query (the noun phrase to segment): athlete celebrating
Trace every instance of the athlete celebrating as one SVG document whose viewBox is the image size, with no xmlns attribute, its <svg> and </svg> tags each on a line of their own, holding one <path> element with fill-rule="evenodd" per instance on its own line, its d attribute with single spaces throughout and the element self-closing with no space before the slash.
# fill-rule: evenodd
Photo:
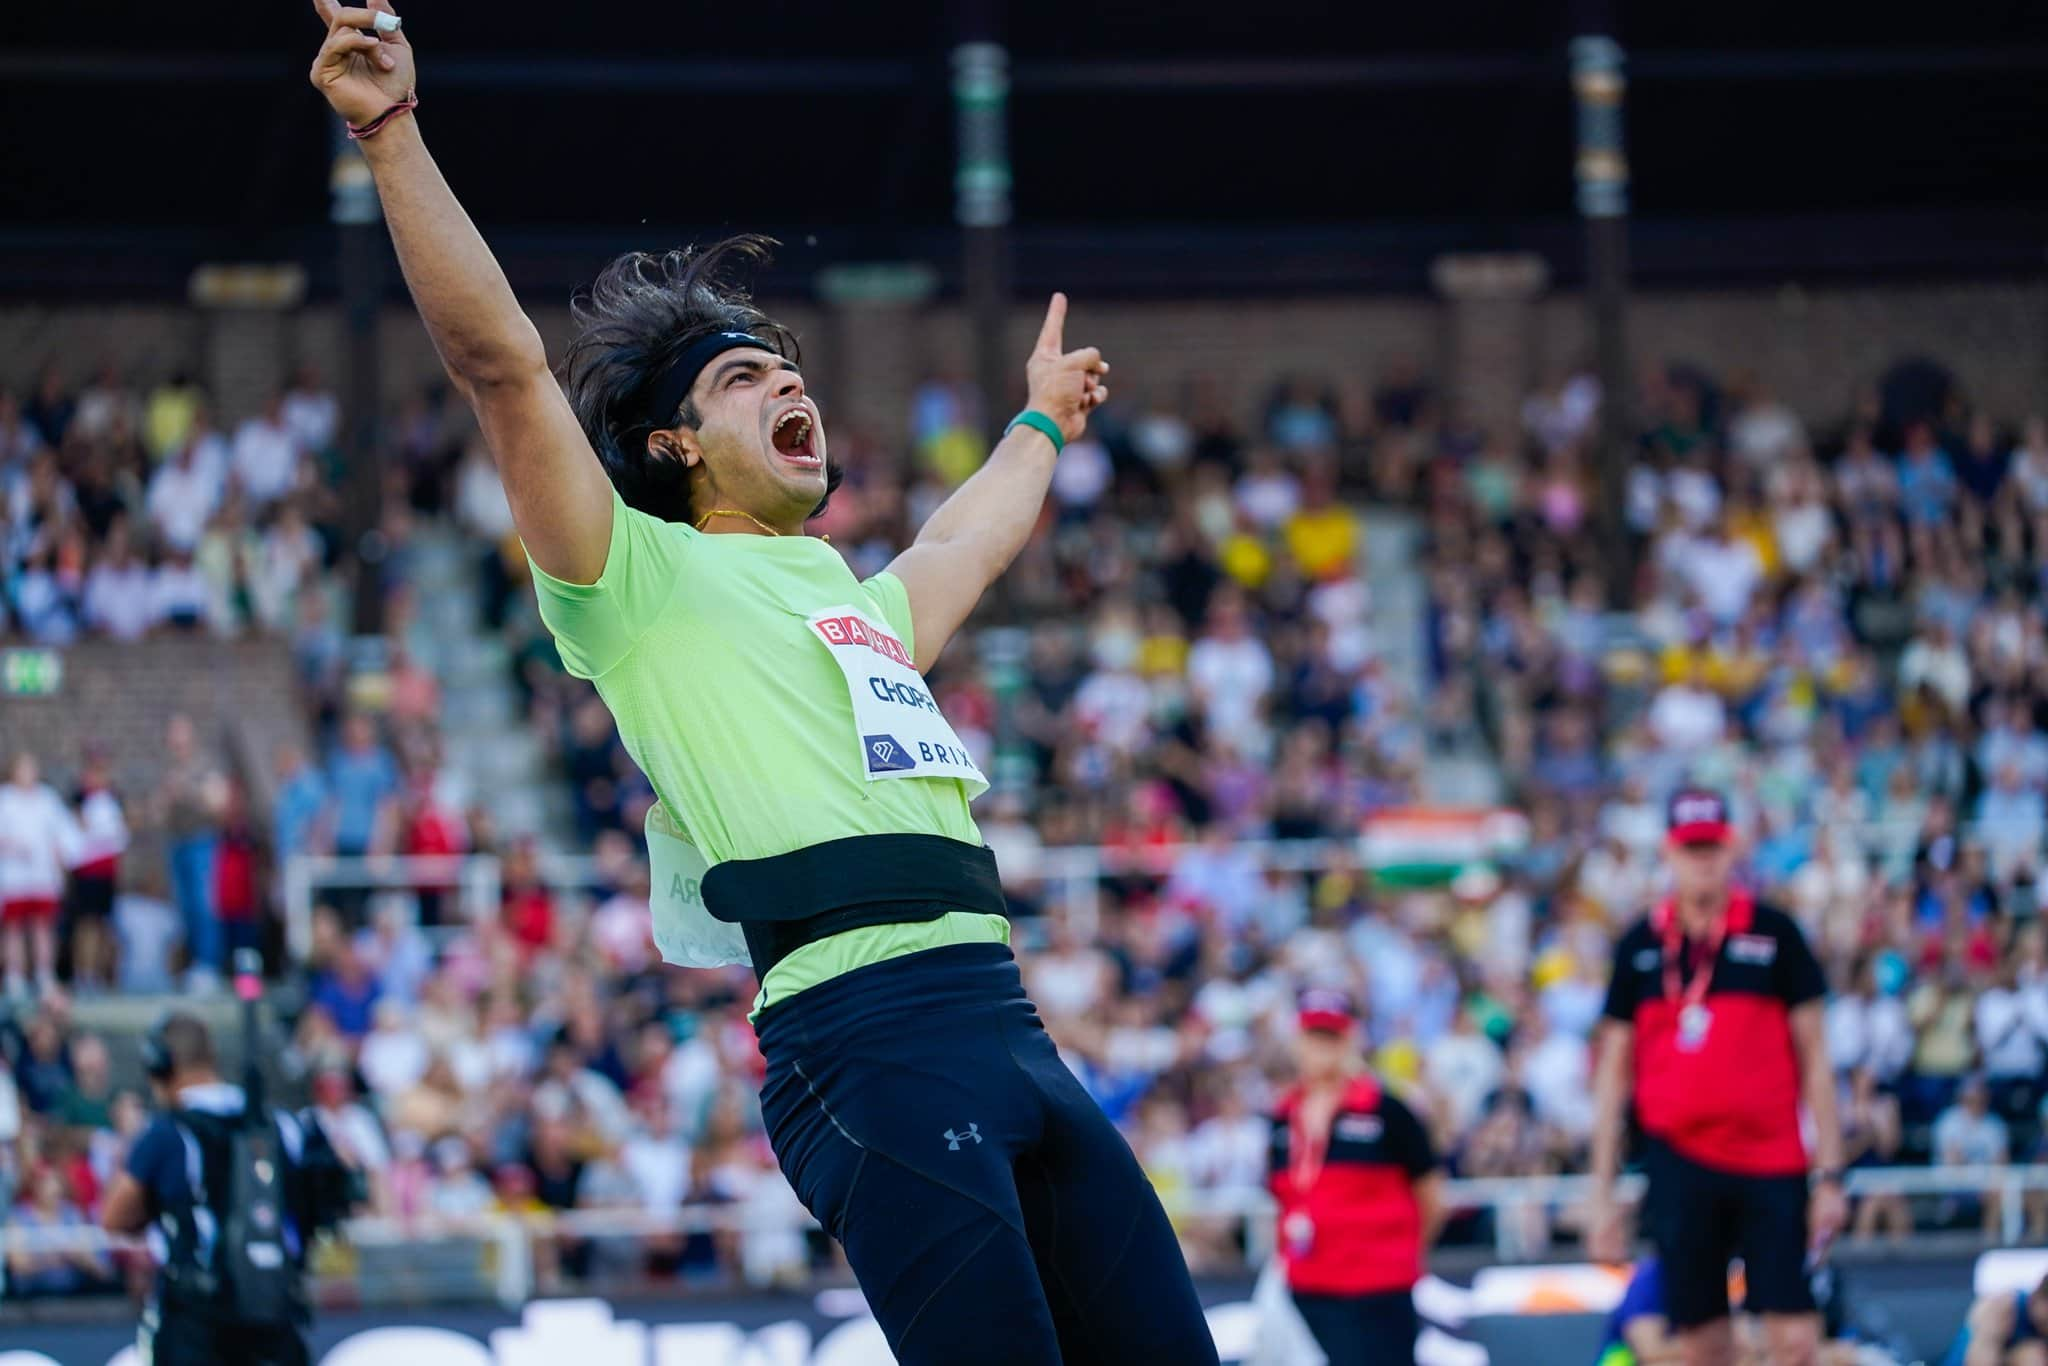
<svg viewBox="0 0 2048 1366">
<path fill-rule="evenodd" d="M 413 53 L 387 0 L 357 9 L 314 0 L 328 33 L 310 77 L 364 147 L 407 282 L 451 379 L 478 414 L 533 567 L 542 612 L 570 672 L 593 681 L 661 801 L 649 822 L 657 941 L 671 962 L 751 961 L 762 982 L 755 1020 L 766 1062 L 763 1114 L 782 1169 L 811 1213 L 839 1240 L 895 1355 L 904 1363 L 1215 1363 L 1217 1356 L 1170 1226 L 1128 1147 L 1061 1062 L 1020 985 L 995 864 L 968 809 L 986 783 L 920 679 L 1035 524 L 1059 452 L 1109 394 L 1099 352 L 1062 348 L 1066 298 L 1055 294 L 1026 368 L 1030 401 L 983 467 L 944 503 L 885 572 L 858 582 L 837 553 L 803 531 L 831 488 L 824 423 L 799 371 L 796 341 L 732 284 L 732 268 L 764 257 L 760 239 L 612 262 L 578 305 L 564 400 L 531 322 L 426 151 L 415 116 Z"/>
</svg>

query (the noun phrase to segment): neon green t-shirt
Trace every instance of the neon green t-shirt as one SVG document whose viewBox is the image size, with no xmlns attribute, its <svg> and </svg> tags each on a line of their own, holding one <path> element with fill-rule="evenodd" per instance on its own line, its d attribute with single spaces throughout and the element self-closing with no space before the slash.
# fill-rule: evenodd
<svg viewBox="0 0 2048 1366">
<path fill-rule="evenodd" d="M 771 856 L 840 838 L 889 833 L 937 834 L 981 846 L 964 781 L 946 776 L 869 781 L 846 679 L 806 622 L 815 613 L 842 604 L 873 613 L 915 652 L 907 590 L 887 571 L 859 582 L 839 554 L 817 538 L 705 533 L 628 508 L 614 491 L 611 539 L 604 572 L 591 586 L 566 583 L 533 566 L 540 612 L 571 675 L 591 680 L 618 723 L 621 739 L 673 820 L 709 863 Z M 999 916 L 957 911 L 935 921 L 852 930 L 798 949 L 768 971 L 758 1008 L 857 967 L 923 949 L 964 942 L 1008 942 L 1008 924 Z"/>
</svg>

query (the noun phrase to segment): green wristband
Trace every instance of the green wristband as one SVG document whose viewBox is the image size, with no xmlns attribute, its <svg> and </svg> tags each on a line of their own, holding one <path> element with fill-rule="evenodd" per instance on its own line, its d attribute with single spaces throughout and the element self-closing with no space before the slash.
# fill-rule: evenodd
<svg viewBox="0 0 2048 1366">
<path fill-rule="evenodd" d="M 1028 408 L 1017 414 L 1005 428 L 1005 437 L 1019 425 L 1031 427 L 1046 436 L 1051 442 L 1057 454 L 1064 450 L 1065 440 L 1057 423 L 1047 415 Z"/>
</svg>

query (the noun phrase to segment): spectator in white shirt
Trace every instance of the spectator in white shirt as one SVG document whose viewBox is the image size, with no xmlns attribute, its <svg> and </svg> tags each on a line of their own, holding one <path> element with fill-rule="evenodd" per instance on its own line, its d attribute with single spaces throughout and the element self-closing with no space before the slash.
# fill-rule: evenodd
<svg viewBox="0 0 2048 1366">
<path fill-rule="evenodd" d="M 1580 1144 L 1591 1137 L 1594 1119 L 1589 1046 L 1584 1035 L 1552 1028 L 1545 1011 L 1528 1011 L 1517 1034 L 1513 1073 L 1530 1098 L 1536 1118 Z"/>
<path fill-rule="evenodd" d="M 1173 405 L 1163 402 L 1152 402 L 1144 406 L 1131 426 L 1130 441 L 1138 456 L 1155 470 L 1172 471 L 1184 468 L 1193 452 L 1194 431 Z"/>
<path fill-rule="evenodd" d="M 479 540 L 494 546 L 514 531 L 514 523 L 501 478 L 490 456 L 488 446 L 479 439 L 467 442 L 455 476 L 454 513 L 459 523 Z"/>
<path fill-rule="evenodd" d="M 81 612 L 79 594 L 57 570 L 55 552 L 46 544 L 40 544 L 31 550 L 12 584 L 12 604 L 15 616 L 23 630 L 38 643 L 55 646 L 68 645 L 77 637 Z"/>
<path fill-rule="evenodd" d="M 1097 505 L 1110 487 L 1114 477 L 1112 463 L 1106 448 L 1091 436 L 1068 443 L 1055 467 L 1050 490 L 1063 511 L 1082 518 Z"/>
<path fill-rule="evenodd" d="M 666 1095 L 658 1088 L 649 1088 L 636 1097 L 630 1135 L 621 1146 L 620 1161 L 638 1194 L 640 1207 L 655 1213 L 674 1213 L 690 1195 L 691 1152 L 676 1124 L 673 1109 Z"/>
<path fill-rule="evenodd" d="M 1990 1111 L 1989 1090 L 1983 1077 L 1973 1075 L 1965 1080 L 1955 1103 L 1938 1117 L 1932 1129 L 1933 1158 L 1935 1166 L 1997 1166 L 2008 1162 L 2010 1153 L 2009 1129 L 2004 1120 Z M 1980 1195 L 1984 1230 L 1990 1235 L 1999 1229 L 2001 1192 L 1993 1187 Z"/>
<path fill-rule="evenodd" d="M 152 621 L 183 630 L 197 629 L 205 622 L 209 596 L 209 586 L 204 576 L 195 566 L 189 555 L 172 548 L 150 576 L 149 601 Z"/>
<path fill-rule="evenodd" d="M 1193 1194 L 1214 1204 L 1214 1211 L 1191 1216 L 1182 1221 L 1183 1235 L 1192 1246 L 1191 1256 L 1224 1260 L 1232 1258 L 1231 1240 L 1242 1221 L 1233 1215 L 1263 1205 L 1271 1139 L 1270 1123 L 1249 1105 L 1241 1081 L 1227 1073 L 1218 1074 L 1211 1088 L 1215 1098 L 1215 1112 L 1176 1143 L 1168 1138 L 1165 1152 L 1154 1151 L 1155 1158 L 1176 1158 Z"/>
<path fill-rule="evenodd" d="M 2033 1088 L 2048 1058 L 2048 1043 L 2041 1031 L 2048 1021 L 2041 1018 L 2039 992 L 2027 993 L 2020 986 L 2016 964 L 2008 957 L 1999 965 L 1995 982 L 1979 994 L 1974 1005 L 1974 1032 L 1984 1072 L 1998 1112 L 2015 1113 L 2030 1107 Z"/>
<path fill-rule="evenodd" d="M 428 1196 L 428 1213 L 443 1221 L 471 1220 L 490 1212 L 495 1200 L 489 1184 L 475 1168 L 474 1156 L 467 1139 L 448 1135 L 436 1141 L 429 1148 L 434 1177 Z"/>
<path fill-rule="evenodd" d="M 1245 601 L 1235 588 L 1220 588 L 1210 600 L 1208 629 L 1191 649 L 1187 665 L 1190 689 L 1214 733 L 1237 743 L 1246 753 L 1261 753 L 1263 709 L 1274 680 L 1273 660 L 1264 643 L 1250 632 Z"/>
<path fill-rule="evenodd" d="M 2004 882 L 2020 868 L 2040 866 L 2044 842 L 2048 837 L 2048 803 L 2038 789 L 2027 787 L 2017 766 L 2009 762 L 1994 772 L 1991 786 L 1980 794 L 1975 812 L 1977 834 L 1989 856 L 1993 876 Z"/>
<path fill-rule="evenodd" d="M 1659 692 L 1652 704 L 1648 719 L 1649 727 L 1659 743 L 1678 755 L 1696 755 L 1719 743 L 1726 729 L 1726 710 L 1721 698 L 1700 681 L 1698 666 L 1693 665 L 1689 676 L 1672 683 Z"/>
<path fill-rule="evenodd" d="M 1983 713 L 1984 729 L 1978 740 L 1975 757 L 1980 771 L 1993 774 L 2007 765 L 2016 768 L 2026 786 L 2038 788 L 2048 786 L 2048 740 L 2032 727 L 2025 704 L 1993 696 L 1985 704 Z"/>
<path fill-rule="evenodd" d="M 1248 1103 L 1241 1084 L 1227 1074 L 1220 1076 L 1215 1086 L 1216 1112 L 1193 1128 L 1186 1145 L 1190 1176 L 1198 1190 L 1252 1199 L 1265 1190 L 1271 1125 Z"/>
<path fill-rule="evenodd" d="M 1025 972 L 1030 982 L 1032 997 L 1049 1017 L 1057 1019 L 1084 1019 L 1116 994 L 1116 971 L 1114 963 L 1101 948 L 1077 935 L 1064 913 L 1049 917 L 1049 938 L 1046 947 L 1025 959 Z"/>
<path fill-rule="evenodd" d="M 373 1205 L 382 1205 L 386 1198 L 383 1188 L 391 1162 L 390 1148 L 381 1126 L 368 1109 L 354 1099 L 354 1082 L 346 1065 L 325 1066 L 314 1075 L 312 1116 L 344 1162 L 367 1177 Z"/>
<path fill-rule="evenodd" d="M 362 1041 L 358 1058 L 358 1068 L 370 1091 L 388 1105 L 419 1082 L 433 1058 L 427 1044 L 416 1028 L 409 1007 L 395 999 L 380 999 L 373 1010 L 373 1025 Z"/>
<path fill-rule="evenodd" d="M 228 437 L 215 426 L 210 409 L 202 404 L 196 411 L 184 445 L 190 449 L 196 466 L 210 475 L 218 486 L 224 488 L 232 471 L 233 461 L 233 448 Z"/>
<path fill-rule="evenodd" d="M 1889 457 L 1875 449 L 1871 429 L 1859 424 L 1849 435 L 1846 448 L 1836 463 L 1834 472 L 1838 497 L 1853 521 L 1889 515 L 1898 501 L 1898 479 L 1896 467 Z"/>
<path fill-rule="evenodd" d="M 146 501 L 150 519 L 167 544 L 188 552 L 195 549 L 222 494 L 222 484 L 217 474 L 199 462 L 195 445 L 189 442 L 178 449 L 157 471 L 150 481 Z"/>
<path fill-rule="evenodd" d="M 255 618 L 267 629 L 281 632 L 289 627 L 300 588 L 317 576 L 324 552 L 320 535 L 309 525 L 295 499 L 280 504 L 268 528 L 251 544 L 243 570 Z"/>
<path fill-rule="evenodd" d="M 296 434 L 284 418 L 282 397 L 272 399 L 262 414 L 246 420 L 237 431 L 233 449 L 233 474 L 252 507 L 262 509 L 292 491 L 297 484 L 301 452 Z"/>
<path fill-rule="evenodd" d="M 1096 667 L 1079 685 L 1072 703 L 1073 715 L 1088 739 L 1120 754 L 1134 754 L 1151 740 L 1152 697 L 1148 687 L 1134 670 L 1140 643 L 1136 617 L 1127 603 L 1108 603 L 1099 611 L 1090 648 Z"/>
<path fill-rule="evenodd" d="M 1750 542 L 1730 537 L 1724 524 L 1719 523 L 1686 544 L 1678 554 L 1679 564 L 1695 594 L 1712 617 L 1725 627 L 1742 618 L 1765 571 Z"/>
<path fill-rule="evenodd" d="M 80 838 L 71 872 L 69 935 L 75 986 L 109 988 L 114 984 L 113 916 L 121 859 L 131 839 L 121 804 L 111 785 L 109 764 L 103 751 L 88 747 L 76 797 Z"/>
<path fill-rule="evenodd" d="M 8 995 L 26 997 L 31 956 L 38 985 L 45 993 L 55 988 L 56 941 L 55 929 L 67 866 L 76 861 L 82 838 L 71 812 L 56 791 L 41 781 L 38 761 L 24 751 L 15 756 L 9 770 L 9 782 L 0 788 L 0 960 L 4 960 Z"/>
<path fill-rule="evenodd" d="M 2048 419 L 2036 415 L 2026 418 L 2021 442 L 2013 452 L 2008 478 L 2028 512 L 2038 515 L 2048 511 Z M 4 397 L 0 397 L 0 464 L 6 459 Z"/>
<path fill-rule="evenodd" d="M 996 791 L 982 808 L 979 821 L 985 845 L 996 854 L 1000 879 L 1006 896 L 1015 904 L 1034 906 L 1039 904 L 1043 838 L 1039 830 L 1029 819 L 1024 794 L 1013 787 Z"/>
<path fill-rule="evenodd" d="M 1506 1076 L 1505 1059 L 1499 1046 L 1480 1029 L 1469 1008 L 1460 1007 L 1450 1030 L 1430 1043 L 1423 1054 L 1424 1076 L 1431 1090 L 1442 1100 L 1445 1115 L 1455 1130 L 1463 1133 L 1477 1118 L 1484 1103 Z"/>
<path fill-rule="evenodd" d="M 138 414 L 139 404 L 137 395 L 123 384 L 115 364 L 108 362 L 102 365 L 94 380 L 79 394 L 69 430 L 95 440 L 105 437 L 121 423 L 133 424 Z"/>
<path fill-rule="evenodd" d="M 1745 394 L 1729 424 L 1728 444 L 1734 454 L 1756 469 L 1763 470 L 1806 449 L 1807 434 L 1800 420 L 1790 407 L 1773 397 L 1765 386 L 1753 377 L 1743 377 L 1730 386 Z"/>
<path fill-rule="evenodd" d="M 333 393 L 322 386 L 317 368 L 309 364 L 299 367 L 291 387 L 282 398 L 280 414 L 301 452 L 318 452 L 332 449 L 338 434 L 339 412 L 338 403 Z"/>
<path fill-rule="evenodd" d="M 1574 448 L 1585 438 L 1598 414 L 1600 395 L 1599 381 L 1588 373 L 1581 371 L 1562 375 L 1551 388 L 1534 390 L 1525 400 L 1521 409 L 1521 419 L 1526 430 L 1553 456 Z"/>
<path fill-rule="evenodd" d="M 107 541 L 88 575 L 84 592 L 84 609 L 87 626 L 119 640 L 140 639 L 155 622 L 149 570 L 132 551 L 124 521 L 115 522 Z"/>
<path fill-rule="evenodd" d="M 1805 575 L 1819 564 L 1835 537 L 1834 516 L 1826 502 L 1820 476 L 1809 463 L 1802 462 L 1788 468 L 1778 490 L 1773 518 L 1773 530 L 1779 553 L 1786 569 L 1796 575 Z"/>
<path fill-rule="evenodd" d="M 1249 470 L 1238 480 L 1233 491 L 1234 502 L 1239 511 L 1261 530 L 1271 532 L 1286 522 L 1299 509 L 1301 498 L 1300 481 L 1281 465 L 1278 454 L 1268 447 L 1259 447 L 1252 452 Z"/>
<path fill-rule="evenodd" d="M 1971 690 L 1972 672 L 1968 657 L 1947 623 L 1938 619 L 1928 623 L 1903 652 L 1899 666 L 1899 683 L 1902 691 L 1910 692 L 1925 685 L 1953 712 L 1959 714 L 1965 706 Z"/>
<path fill-rule="evenodd" d="M 1711 525 L 1720 517 L 1722 508 L 1722 489 L 1719 481 L 1712 471 L 1698 464 L 1680 463 L 1672 468 L 1665 480 L 1665 495 L 1677 513 L 1682 526 L 1689 531 L 1699 531 Z"/>
</svg>

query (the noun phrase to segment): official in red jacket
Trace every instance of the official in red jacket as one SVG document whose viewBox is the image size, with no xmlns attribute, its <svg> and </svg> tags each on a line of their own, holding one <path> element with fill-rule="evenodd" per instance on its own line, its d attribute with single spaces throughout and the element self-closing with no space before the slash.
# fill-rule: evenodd
<svg viewBox="0 0 2048 1366">
<path fill-rule="evenodd" d="M 1310 992 L 1303 997 L 1296 1054 L 1299 1083 L 1282 1098 L 1273 1119 L 1269 1184 L 1279 1206 L 1277 1254 L 1284 1259 L 1288 1284 L 1303 1318 L 1333 1366 L 1412 1366 L 1419 1326 L 1412 1293 L 1442 1222 L 1440 1163 L 1417 1117 L 1367 1072 L 1357 1046 L 1355 1021 L 1349 1003 L 1337 992 Z"/>
<path fill-rule="evenodd" d="M 1616 946 L 1596 1079 L 1591 1251 L 1605 1261 L 1626 1254 L 1611 1189 L 1621 1154 L 1624 1114 L 1633 1111 L 1649 1182 L 1647 1224 L 1663 1267 L 1668 1311 L 1686 1366 L 1722 1366 L 1735 1360 L 1726 1283 L 1732 1257 L 1744 1259 L 1747 1311 L 1761 1315 L 1776 1366 L 1809 1366 L 1817 1357 L 1820 1326 L 1805 1267 L 1810 1246 L 1840 1231 L 1845 1211 L 1834 1079 L 1822 1036 L 1824 975 L 1794 920 L 1735 885 L 1736 848 L 1726 801 L 1710 789 L 1685 789 L 1670 799 L 1667 849 L 1672 895 L 1622 936 Z M 1802 1100 L 1812 1120 L 1812 1150 L 1801 1129 Z"/>
</svg>

